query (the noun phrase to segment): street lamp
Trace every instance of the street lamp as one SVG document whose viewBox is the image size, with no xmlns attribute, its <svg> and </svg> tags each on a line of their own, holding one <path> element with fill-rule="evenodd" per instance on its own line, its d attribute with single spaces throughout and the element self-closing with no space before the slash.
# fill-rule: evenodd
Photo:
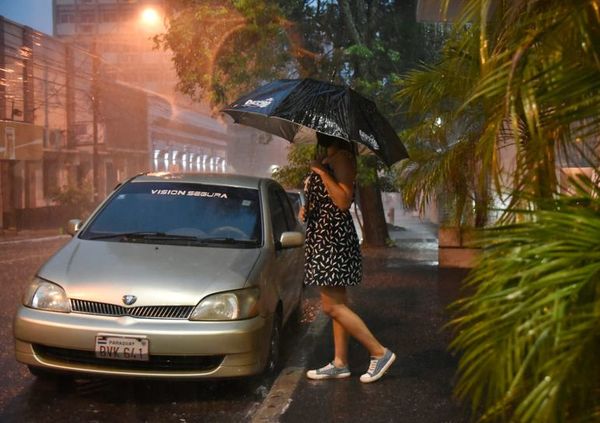
<svg viewBox="0 0 600 423">
<path fill-rule="evenodd" d="M 161 20 L 161 16 L 157 10 L 151 7 L 146 7 L 148 8 L 143 9 L 140 15 L 140 21 L 143 26 L 148 28 L 155 27 L 159 25 Z"/>
</svg>

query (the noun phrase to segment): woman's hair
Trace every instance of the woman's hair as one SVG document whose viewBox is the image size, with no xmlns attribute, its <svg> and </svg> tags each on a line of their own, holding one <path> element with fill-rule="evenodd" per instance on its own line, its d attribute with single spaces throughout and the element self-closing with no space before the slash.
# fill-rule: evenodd
<svg viewBox="0 0 600 423">
<path fill-rule="evenodd" d="M 337 137 L 317 132 L 317 143 L 319 147 L 327 148 L 332 145 L 340 149 L 348 151 L 355 155 L 353 143 L 349 142 Z"/>
</svg>

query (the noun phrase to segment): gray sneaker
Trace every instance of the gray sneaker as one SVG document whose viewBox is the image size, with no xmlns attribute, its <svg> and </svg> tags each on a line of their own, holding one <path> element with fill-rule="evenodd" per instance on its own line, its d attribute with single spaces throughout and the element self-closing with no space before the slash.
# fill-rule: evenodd
<svg viewBox="0 0 600 423">
<path fill-rule="evenodd" d="M 396 358 L 395 354 L 388 349 L 386 349 L 384 356 L 378 359 L 372 357 L 369 368 L 365 374 L 361 375 L 360 381 L 364 383 L 370 383 L 376 381 L 382 377 L 392 364 Z"/>
<path fill-rule="evenodd" d="M 309 370 L 306 374 L 307 378 L 316 380 L 327 379 L 335 379 L 346 378 L 350 376 L 351 374 L 348 367 L 344 367 L 340 368 L 336 367 L 333 362 L 332 362 L 321 368 L 313 370 Z"/>
</svg>

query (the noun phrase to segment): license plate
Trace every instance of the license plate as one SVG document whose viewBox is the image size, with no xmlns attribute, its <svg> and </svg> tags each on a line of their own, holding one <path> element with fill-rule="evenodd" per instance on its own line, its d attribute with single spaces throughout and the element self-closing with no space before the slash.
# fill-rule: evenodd
<svg viewBox="0 0 600 423">
<path fill-rule="evenodd" d="M 148 348 L 149 343 L 147 338 L 134 336 L 123 336 L 99 334 L 96 338 L 95 349 L 95 355 L 99 358 L 120 360 L 149 361 Z"/>
</svg>

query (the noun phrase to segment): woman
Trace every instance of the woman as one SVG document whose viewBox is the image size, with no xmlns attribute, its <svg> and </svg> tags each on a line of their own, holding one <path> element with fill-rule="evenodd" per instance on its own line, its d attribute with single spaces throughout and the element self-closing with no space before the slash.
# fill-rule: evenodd
<svg viewBox="0 0 600 423">
<path fill-rule="evenodd" d="M 319 286 L 323 312 L 332 317 L 335 352 L 333 361 L 321 368 L 307 371 L 307 377 L 311 379 L 324 379 L 345 378 L 350 376 L 348 365 L 348 339 L 350 335 L 359 341 L 371 354 L 371 362 L 368 371 L 360 377 L 360 381 L 366 383 L 373 382 L 381 378 L 395 360 L 395 354 L 385 347 L 374 337 L 365 324 L 348 306 L 346 286 L 358 285 L 362 278 L 362 267 L 360 249 L 358 239 L 349 209 L 354 199 L 354 186 L 356 175 L 356 160 L 350 144 L 340 139 L 318 133 L 317 137 L 318 145 L 326 150 L 326 156 L 321 160 L 316 160 L 311 163 L 311 172 L 305 184 L 306 207 L 301 210 L 300 217 L 307 222 L 305 249 L 305 284 Z"/>
</svg>

